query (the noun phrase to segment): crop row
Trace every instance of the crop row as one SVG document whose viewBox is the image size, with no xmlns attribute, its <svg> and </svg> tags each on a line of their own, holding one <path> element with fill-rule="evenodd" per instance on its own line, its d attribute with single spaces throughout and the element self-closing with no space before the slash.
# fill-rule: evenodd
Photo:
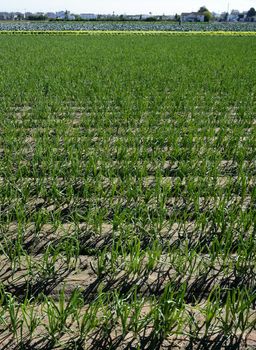
<svg viewBox="0 0 256 350">
<path fill-rule="evenodd" d="M 57 22 L 23 22 L 0 22 L 0 31 L 15 31 L 30 32 L 35 31 L 58 32 L 77 31 L 75 32 L 102 31 L 111 31 L 120 32 L 125 31 L 146 32 L 158 31 L 163 32 L 167 31 L 174 32 L 211 32 L 215 31 L 220 32 L 254 32 L 256 27 L 255 23 L 183 23 L 181 24 L 177 23 L 159 22 L 161 23 L 133 22 Z"/>
<path fill-rule="evenodd" d="M 256 273 L 255 209 L 256 205 L 256 109 L 255 38 L 248 36 L 183 35 L 100 35 L 57 36 L 1 35 L 0 67 L 5 67 L 0 84 L 0 344 L 7 349 L 35 349 L 50 348 L 77 349 L 172 348 L 178 345 L 182 348 L 200 347 L 210 349 L 218 342 L 227 348 L 255 347 L 256 309 L 255 279 Z M 184 30 L 211 30 L 204 24 L 188 24 Z M 254 24 L 238 25 L 230 24 L 230 30 L 246 30 Z M 70 30 L 62 27 L 73 23 L 50 23 L 59 30 Z M 16 31 L 28 23 L 14 23 Z M 154 24 L 143 23 L 148 29 Z M 101 23 L 87 23 L 93 27 Z"/>
</svg>

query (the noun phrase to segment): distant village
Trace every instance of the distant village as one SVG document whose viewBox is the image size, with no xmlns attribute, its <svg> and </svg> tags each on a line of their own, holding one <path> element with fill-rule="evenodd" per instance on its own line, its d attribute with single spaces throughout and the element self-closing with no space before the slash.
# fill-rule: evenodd
<svg viewBox="0 0 256 350">
<path fill-rule="evenodd" d="M 114 12 L 108 15 L 89 13 L 74 14 L 69 11 L 47 12 L 38 12 L 34 13 L 23 11 L 25 12 L 0 12 L 0 20 L 15 21 L 27 21 L 31 20 L 48 21 L 102 21 L 106 20 L 113 21 L 167 21 L 188 22 L 208 22 L 212 21 L 219 22 L 256 22 L 256 11 L 253 7 L 247 11 L 241 12 L 237 10 L 233 10 L 230 12 L 224 12 L 220 14 L 214 12 L 210 12 L 206 7 L 201 7 L 199 11 L 172 15 L 154 15 L 150 12 L 146 14 L 129 15 L 125 14 L 117 15 Z"/>
</svg>

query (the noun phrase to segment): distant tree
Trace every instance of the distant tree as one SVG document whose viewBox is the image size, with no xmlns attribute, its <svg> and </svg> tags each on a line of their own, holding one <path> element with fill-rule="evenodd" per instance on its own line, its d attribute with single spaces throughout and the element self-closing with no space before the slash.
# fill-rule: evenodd
<svg viewBox="0 0 256 350">
<path fill-rule="evenodd" d="M 223 19 L 225 20 L 223 21 L 228 21 L 229 14 L 230 13 L 226 12 Z"/>
<path fill-rule="evenodd" d="M 65 20 L 68 20 L 68 11 L 66 9 L 65 14 Z"/>
<path fill-rule="evenodd" d="M 22 14 L 18 14 L 17 16 L 17 20 L 23 20 L 24 18 L 24 16 Z"/>
<path fill-rule="evenodd" d="M 255 8 L 251 7 L 253 8 L 249 8 L 251 9 L 247 12 L 247 17 L 250 18 L 256 16 L 256 12 Z"/>
<path fill-rule="evenodd" d="M 43 15 L 38 15 L 34 14 L 36 15 L 30 15 L 26 18 L 29 20 L 34 21 L 39 20 L 37 21 L 42 21 L 47 20 L 47 17 Z"/>
<path fill-rule="evenodd" d="M 200 8 L 198 12 L 201 14 L 203 14 L 205 12 L 210 11 L 204 6 L 200 7 Z"/>
<path fill-rule="evenodd" d="M 199 14 L 204 15 L 204 20 L 205 22 L 209 22 L 212 18 L 212 15 L 210 11 L 204 6 L 200 7 L 200 8 L 198 12 Z"/>
<path fill-rule="evenodd" d="M 244 17 L 244 15 L 240 13 L 238 16 L 238 21 L 241 21 Z"/>
<path fill-rule="evenodd" d="M 205 12 L 204 13 L 204 20 L 205 22 L 209 22 L 212 18 L 212 16 L 211 12 L 207 11 Z"/>
<path fill-rule="evenodd" d="M 180 16 L 176 13 L 174 17 L 174 20 L 178 22 L 180 21 Z"/>
<path fill-rule="evenodd" d="M 157 21 L 157 18 L 155 17 L 148 17 L 143 20 L 147 22 L 152 22 Z"/>
</svg>

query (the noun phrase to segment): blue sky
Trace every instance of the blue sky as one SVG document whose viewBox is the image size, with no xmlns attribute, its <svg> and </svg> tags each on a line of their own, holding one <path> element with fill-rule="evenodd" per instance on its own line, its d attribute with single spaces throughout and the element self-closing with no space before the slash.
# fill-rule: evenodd
<svg viewBox="0 0 256 350">
<path fill-rule="evenodd" d="M 175 1 L 171 0 L 43 0 L 7 0 L 9 1 L 0 0 L 0 11 L 36 11 L 54 11 L 66 9 L 76 13 L 86 13 L 90 12 L 97 13 L 110 13 L 114 12 L 117 14 L 125 13 L 138 14 L 142 13 L 145 14 L 151 12 L 155 14 L 173 14 L 187 11 L 198 10 L 199 7 L 203 5 L 207 6 L 211 11 L 220 12 L 227 11 L 228 5 L 228 0 L 196 0 L 192 1 L 186 0 Z M 243 0 L 245 1 L 230 0 L 229 5 L 230 9 L 247 10 L 251 7 L 256 7 L 256 0 Z"/>
</svg>

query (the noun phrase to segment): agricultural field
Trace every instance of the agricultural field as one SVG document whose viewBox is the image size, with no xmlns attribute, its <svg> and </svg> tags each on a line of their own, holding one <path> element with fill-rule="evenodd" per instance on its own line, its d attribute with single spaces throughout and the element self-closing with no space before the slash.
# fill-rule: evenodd
<svg viewBox="0 0 256 350">
<path fill-rule="evenodd" d="M 214 32 L 218 31 L 225 32 L 256 32 L 256 22 L 248 23 L 226 23 L 222 22 L 206 23 L 184 23 L 180 24 L 176 22 L 152 22 L 138 21 L 128 22 L 96 21 L 80 22 L 74 21 L 54 22 L 24 21 L 0 21 L 0 33 L 3 31 L 74 31 L 152 31 L 181 32 Z"/>
<path fill-rule="evenodd" d="M 27 36 L 2 34 L 0 38 L 0 317 L 0 349 L 256 349 L 256 239 L 256 64 L 255 37 L 209 36 L 124 35 L 120 36 L 98 34 L 87 36 Z"/>
</svg>

